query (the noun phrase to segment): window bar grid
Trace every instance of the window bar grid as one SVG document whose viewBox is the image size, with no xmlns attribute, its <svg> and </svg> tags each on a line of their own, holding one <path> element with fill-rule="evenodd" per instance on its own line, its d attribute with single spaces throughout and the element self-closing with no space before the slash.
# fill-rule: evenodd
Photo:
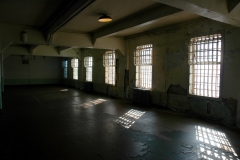
<svg viewBox="0 0 240 160">
<path fill-rule="evenodd" d="M 78 60 L 79 59 L 75 58 L 71 60 L 71 66 L 73 69 L 73 78 L 74 80 L 78 80 Z"/>
<path fill-rule="evenodd" d="M 92 82 L 92 73 L 93 59 L 92 57 L 85 57 L 84 60 L 84 67 L 86 67 L 86 81 L 91 82 Z"/>
<path fill-rule="evenodd" d="M 91 82 L 92 82 L 92 67 L 86 67 L 86 81 Z"/>
<path fill-rule="evenodd" d="M 146 44 L 148 45 L 137 46 L 136 50 L 134 52 L 134 64 L 136 67 L 136 87 L 147 89 L 151 89 L 152 85 L 152 44 Z"/>
<path fill-rule="evenodd" d="M 216 34 L 214 35 L 192 38 L 189 45 L 189 54 L 190 76 L 190 85 L 189 90 L 190 94 L 211 97 L 218 98 L 219 96 L 220 79 L 221 59 L 221 36 L 220 34 Z"/>
<path fill-rule="evenodd" d="M 109 51 L 104 54 L 103 57 L 103 65 L 105 68 L 105 83 L 108 84 L 115 85 L 115 63 L 116 65 L 115 58 L 115 51 L 113 50 L 114 51 Z"/>
</svg>

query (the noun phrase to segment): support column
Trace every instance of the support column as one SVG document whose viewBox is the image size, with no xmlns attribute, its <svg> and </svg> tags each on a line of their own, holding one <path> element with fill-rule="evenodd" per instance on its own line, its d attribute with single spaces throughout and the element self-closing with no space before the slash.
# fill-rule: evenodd
<svg viewBox="0 0 240 160">
<path fill-rule="evenodd" d="M 237 117 L 236 120 L 237 118 L 236 124 L 240 129 L 240 85 L 239 87 L 238 96 L 238 100 L 237 113 Z"/>
<path fill-rule="evenodd" d="M 3 55 L 4 55 L 2 51 L 1 58 L 1 82 L 2 92 L 4 92 L 4 81 L 3 68 L 3 63 L 4 59 Z"/>
<path fill-rule="evenodd" d="M 3 55 L 3 52 L 0 52 L 0 73 L 1 71 L 0 75 L 1 75 L 0 82 L 2 85 L 2 67 L 3 63 L 2 59 Z M 0 91 L 0 113 L 2 109 L 2 93 L 3 89 L 1 88 L 3 88 L 1 84 Z"/>
</svg>

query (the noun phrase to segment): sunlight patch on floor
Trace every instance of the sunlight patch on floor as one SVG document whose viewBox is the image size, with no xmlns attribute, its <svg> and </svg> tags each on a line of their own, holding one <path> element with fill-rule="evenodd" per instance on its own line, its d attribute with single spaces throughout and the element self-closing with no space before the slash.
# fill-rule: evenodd
<svg viewBox="0 0 240 160">
<path fill-rule="evenodd" d="M 198 158 L 202 158 L 205 160 L 239 160 L 238 156 L 232 147 L 225 134 L 225 133 L 212 129 L 204 127 L 199 126 L 195 126 L 196 132 L 196 140 L 203 142 L 198 145 Z"/>
<path fill-rule="evenodd" d="M 132 109 L 130 110 L 122 116 L 121 116 L 116 120 L 115 121 L 115 122 L 120 124 L 124 127 L 128 129 L 129 128 L 134 124 L 136 120 L 140 118 L 145 112 L 140 111 Z"/>
<path fill-rule="evenodd" d="M 95 99 L 97 100 L 93 100 L 89 102 L 81 104 L 79 105 L 83 108 L 88 108 L 92 106 L 94 106 L 101 103 L 105 102 L 107 100 L 101 99 Z"/>
</svg>

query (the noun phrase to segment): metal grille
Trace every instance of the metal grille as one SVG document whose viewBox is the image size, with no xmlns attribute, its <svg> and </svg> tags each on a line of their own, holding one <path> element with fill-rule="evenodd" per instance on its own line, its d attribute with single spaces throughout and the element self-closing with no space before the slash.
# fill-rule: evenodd
<svg viewBox="0 0 240 160">
<path fill-rule="evenodd" d="M 84 60 L 84 65 L 86 68 L 86 81 L 87 81 L 91 82 L 92 80 L 92 73 L 93 59 L 92 57 L 85 57 Z"/>
<path fill-rule="evenodd" d="M 78 60 L 79 59 L 75 58 L 71 60 L 71 66 L 73 69 L 73 79 L 77 80 L 78 78 Z"/>
<path fill-rule="evenodd" d="M 115 52 L 113 51 L 110 51 L 106 52 L 103 56 L 103 65 L 105 68 L 105 83 L 108 84 L 115 85 Z"/>
<path fill-rule="evenodd" d="M 115 66 L 115 51 L 110 51 L 106 52 L 103 56 L 103 66 L 106 67 L 111 66 Z"/>
<path fill-rule="evenodd" d="M 203 96 L 208 97 L 218 98 L 220 93 L 220 75 L 221 71 L 222 47 L 221 48 L 222 42 L 222 38 L 221 34 L 213 34 L 215 35 L 204 36 L 200 37 L 192 38 L 189 45 L 189 55 L 188 57 L 190 69 L 189 86 L 189 93 L 193 95 Z"/>
<path fill-rule="evenodd" d="M 136 50 L 134 52 L 134 64 L 136 67 L 136 87 L 141 88 L 147 89 L 151 89 L 152 87 L 152 44 L 146 44 L 148 45 L 137 46 Z"/>
<path fill-rule="evenodd" d="M 65 78 L 67 78 L 68 68 L 68 61 L 66 60 L 62 62 L 63 72 L 64 79 Z"/>
</svg>

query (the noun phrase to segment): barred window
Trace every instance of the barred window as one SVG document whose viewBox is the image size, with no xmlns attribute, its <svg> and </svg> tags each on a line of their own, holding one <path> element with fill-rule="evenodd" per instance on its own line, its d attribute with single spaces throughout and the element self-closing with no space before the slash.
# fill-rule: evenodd
<svg viewBox="0 0 240 160">
<path fill-rule="evenodd" d="M 110 51 L 106 52 L 103 56 L 103 65 L 105 68 L 105 83 L 108 84 L 115 85 L 115 62 L 116 64 L 115 59 L 115 51 Z"/>
<path fill-rule="evenodd" d="M 137 46 L 136 50 L 134 52 L 134 64 L 136 67 L 136 87 L 146 89 L 151 89 L 152 87 L 152 44 L 149 44 L 145 45 Z"/>
<path fill-rule="evenodd" d="M 85 57 L 84 60 L 84 67 L 86 67 L 86 81 L 92 82 L 92 73 L 93 59 L 92 57 Z"/>
<path fill-rule="evenodd" d="M 71 60 L 71 66 L 73 69 L 73 79 L 78 80 L 78 60 L 79 59 L 75 58 Z"/>
<path fill-rule="evenodd" d="M 196 37 L 191 39 L 189 45 L 189 52 L 188 61 L 190 69 L 189 82 L 189 93 L 192 95 L 202 96 L 206 97 L 219 98 L 220 94 L 220 76 L 221 72 L 222 52 L 222 38 L 221 34 L 214 34 L 208 36 Z"/>
<path fill-rule="evenodd" d="M 66 60 L 65 59 L 62 63 L 63 73 L 63 77 L 66 78 L 67 78 L 68 70 L 68 61 Z"/>
</svg>

